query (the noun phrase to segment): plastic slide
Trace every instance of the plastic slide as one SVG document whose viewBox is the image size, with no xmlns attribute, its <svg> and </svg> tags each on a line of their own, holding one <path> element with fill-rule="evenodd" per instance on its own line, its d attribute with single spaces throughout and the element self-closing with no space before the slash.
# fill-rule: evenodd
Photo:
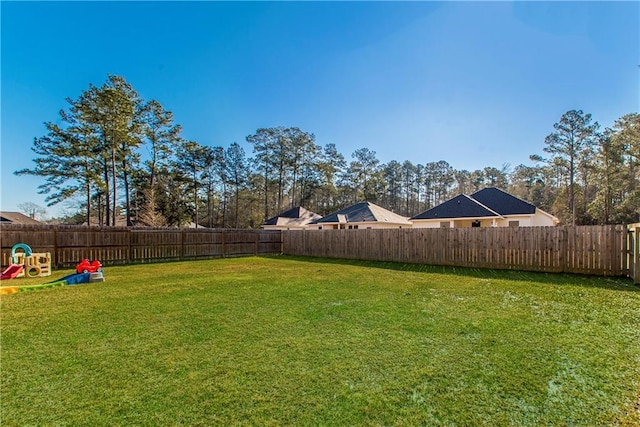
<svg viewBox="0 0 640 427">
<path fill-rule="evenodd" d="M 5 280 L 14 278 L 23 271 L 24 267 L 23 265 L 13 264 L 11 264 L 1 272 L 0 276 L 0 280 Z"/>
<path fill-rule="evenodd" d="M 49 282 L 44 285 L 51 286 L 56 286 L 73 285 L 86 283 L 99 282 L 104 282 L 104 277 L 102 271 L 94 273 L 75 273 L 61 278 L 55 281 Z"/>
<path fill-rule="evenodd" d="M 67 285 L 71 285 L 85 283 L 89 283 L 90 279 L 91 273 L 75 273 L 77 274 L 72 274 L 64 277 L 53 283 L 65 281 Z"/>
</svg>

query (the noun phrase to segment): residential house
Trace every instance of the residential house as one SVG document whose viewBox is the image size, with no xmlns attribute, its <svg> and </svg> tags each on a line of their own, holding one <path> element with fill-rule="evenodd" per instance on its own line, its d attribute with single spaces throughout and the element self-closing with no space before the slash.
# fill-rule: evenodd
<svg viewBox="0 0 640 427">
<path fill-rule="evenodd" d="M 321 218 L 309 225 L 309 229 L 369 229 L 392 228 L 411 228 L 412 224 L 406 217 L 396 214 L 372 203 L 365 201 L 348 207 Z"/>
<path fill-rule="evenodd" d="M 411 218 L 414 228 L 461 227 L 491 227 L 524 226 L 556 226 L 559 222 L 558 218 L 517 197 L 497 188 L 486 188 L 470 195 L 461 194 Z"/>
</svg>

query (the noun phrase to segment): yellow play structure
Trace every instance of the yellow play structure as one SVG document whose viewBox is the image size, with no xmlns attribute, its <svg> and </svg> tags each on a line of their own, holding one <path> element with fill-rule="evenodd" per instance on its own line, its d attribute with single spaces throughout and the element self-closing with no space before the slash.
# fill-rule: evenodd
<svg viewBox="0 0 640 427">
<path fill-rule="evenodd" d="M 11 255 L 13 264 L 24 267 L 22 269 L 15 277 L 43 277 L 51 275 L 51 253 L 33 253 L 31 249 L 28 245 L 20 243 L 13 246 Z M 17 252 L 20 248 L 24 252 Z"/>
</svg>

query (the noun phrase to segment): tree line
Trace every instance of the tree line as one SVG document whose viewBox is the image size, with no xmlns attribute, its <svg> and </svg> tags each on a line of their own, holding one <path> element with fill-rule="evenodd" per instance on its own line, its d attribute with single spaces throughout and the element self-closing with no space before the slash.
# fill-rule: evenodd
<svg viewBox="0 0 640 427">
<path fill-rule="evenodd" d="M 78 214 L 68 220 L 91 225 L 114 226 L 121 217 L 128 225 L 181 226 L 192 223 L 208 227 L 256 228 L 266 219 L 292 207 L 301 205 L 320 214 L 326 214 L 359 201 L 368 200 L 402 215 L 411 216 L 430 208 L 459 193 L 469 194 L 486 187 L 501 188 L 559 217 L 563 224 L 600 224 L 637 222 L 640 214 L 640 114 L 628 113 L 603 130 L 588 113 L 573 109 L 562 115 L 545 140 L 544 153 L 530 155 L 531 164 L 491 166 L 476 170 L 457 170 L 444 160 L 416 164 L 409 160 L 381 163 L 372 149 L 356 149 L 347 160 L 332 143 L 318 144 L 314 134 L 295 127 L 260 128 L 245 138 L 252 148 L 251 156 L 236 142 L 223 146 L 212 146 L 181 138 L 182 128 L 157 100 L 145 101 L 122 76 L 109 75 L 103 86 L 90 86 L 75 99 L 67 98 L 67 108 L 60 111 L 58 123 L 45 122 L 46 135 L 34 138 L 35 168 L 16 171 L 18 175 L 29 174 L 44 177 L 39 189 L 50 206 L 68 200 L 78 200 Z"/>
</svg>

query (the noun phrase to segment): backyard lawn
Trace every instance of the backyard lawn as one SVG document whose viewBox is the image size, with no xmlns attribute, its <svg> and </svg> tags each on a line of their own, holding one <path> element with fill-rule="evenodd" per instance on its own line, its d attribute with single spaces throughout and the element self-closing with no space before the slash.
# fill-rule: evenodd
<svg viewBox="0 0 640 427">
<path fill-rule="evenodd" d="M 0 297 L 1 425 L 432 425 L 529 425 L 640 425 L 640 289 L 627 280 L 558 275 L 284 257 L 252 257 L 105 268 L 106 282 L 35 290 Z M 11 284 L 43 283 L 71 273 L 57 270 L 48 278 L 14 280 Z"/>
</svg>

